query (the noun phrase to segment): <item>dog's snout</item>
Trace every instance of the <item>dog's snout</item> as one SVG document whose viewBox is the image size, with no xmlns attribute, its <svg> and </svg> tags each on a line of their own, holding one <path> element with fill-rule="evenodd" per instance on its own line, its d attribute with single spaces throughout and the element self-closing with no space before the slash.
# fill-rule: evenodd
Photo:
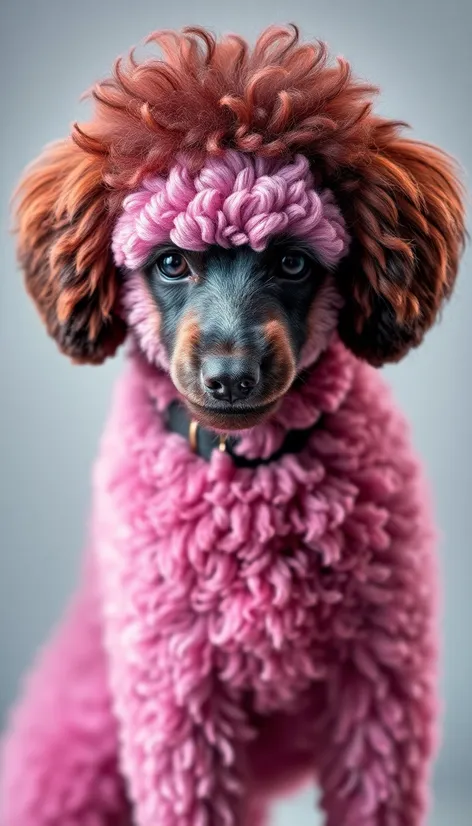
<svg viewBox="0 0 472 826">
<path fill-rule="evenodd" d="M 202 384 L 205 392 L 215 399 L 231 403 L 249 397 L 259 382 L 260 376 L 260 369 L 257 363 L 247 358 L 209 356 L 203 361 L 201 371 Z"/>
</svg>

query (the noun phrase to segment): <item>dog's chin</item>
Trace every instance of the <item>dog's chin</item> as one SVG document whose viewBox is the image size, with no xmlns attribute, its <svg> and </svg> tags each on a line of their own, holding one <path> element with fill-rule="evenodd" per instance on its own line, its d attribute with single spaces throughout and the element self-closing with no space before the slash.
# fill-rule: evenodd
<svg viewBox="0 0 472 826">
<path fill-rule="evenodd" d="M 223 434 L 233 431 L 240 431 L 250 429 L 265 422 L 276 410 L 280 403 L 281 399 L 274 400 L 266 404 L 250 407 L 234 407 L 220 408 L 199 405 L 185 397 L 184 402 L 192 416 L 201 425 Z"/>
</svg>

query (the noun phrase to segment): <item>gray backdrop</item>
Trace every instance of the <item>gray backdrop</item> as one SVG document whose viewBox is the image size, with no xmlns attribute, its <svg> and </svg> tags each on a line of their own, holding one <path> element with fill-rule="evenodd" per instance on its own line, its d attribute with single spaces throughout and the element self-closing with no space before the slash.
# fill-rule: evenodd
<svg viewBox="0 0 472 826">
<path fill-rule="evenodd" d="M 8 198 L 22 168 L 46 143 L 66 134 L 72 121 L 88 112 L 77 100 L 84 89 L 109 70 L 113 59 L 154 29 L 194 23 L 208 25 L 217 32 L 234 30 L 252 39 L 268 22 L 298 22 L 304 36 L 326 38 L 332 49 L 350 59 L 358 73 L 382 86 L 381 113 L 413 123 L 415 136 L 441 144 L 469 168 L 472 160 L 470 40 L 472 33 L 472 6 L 469 0 L 243 0 L 233 4 L 207 0 L 168 3 L 143 0 L 2 0 L 0 14 L 1 141 L 0 346 L 0 723 L 18 688 L 18 679 L 58 617 L 75 581 L 88 506 L 90 470 L 107 407 L 112 383 L 121 367 L 120 357 L 101 368 L 74 367 L 55 350 L 25 294 L 14 261 L 12 238 L 8 234 Z M 434 823 L 472 823 L 472 806 L 466 800 L 472 781 L 472 718 L 470 711 L 472 664 L 470 637 L 472 625 L 470 526 L 472 467 L 472 399 L 467 358 L 472 341 L 470 319 L 472 292 L 470 252 L 465 258 L 456 292 L 440 323 L 419 351 L 386 372 L 412 422 L 416 443 L 428 468 L 436 496 L 438 519 L 444 535 L 441 550 L 444 590 L 444 692 L 446 707 L 444 743 L 435 778 L 438 796 Z M 290 803 L 278 812 L 279 823 L 313 823 L 310 796 L 299 800 L 297 814 Z"/>
</svg>

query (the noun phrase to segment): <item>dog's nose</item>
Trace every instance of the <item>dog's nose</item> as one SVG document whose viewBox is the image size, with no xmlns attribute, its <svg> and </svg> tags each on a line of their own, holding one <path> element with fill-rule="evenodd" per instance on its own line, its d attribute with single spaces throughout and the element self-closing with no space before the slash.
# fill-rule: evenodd
<svg viewBox="0 0 472 826">
<path fill-rule="evenodd" d="M 248 397 L 257 385 L 260 378 L 259 364 L 245 358 L 209 356 L 202 361 L 201 376 L 203 387 L 206 393 L 218 400 L 226 401 L 231 403 Z"/>
</svg>

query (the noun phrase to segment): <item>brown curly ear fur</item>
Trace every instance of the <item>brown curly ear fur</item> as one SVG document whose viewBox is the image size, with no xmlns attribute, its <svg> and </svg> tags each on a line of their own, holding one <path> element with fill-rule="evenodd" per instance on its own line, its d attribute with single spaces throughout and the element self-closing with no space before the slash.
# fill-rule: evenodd
<svg viewBox="0 0 472 826">
<path fill-rule="evenodd" d="M 340 333 L 346 344 L 359 356 L 377 366 L 401 359 L 410 348 L 419 345 L 426 331 L 432 326 L 443 303 L 450 295 L 454 285 L 465 238 L 463 192 L 453 160 L 439 149 L 428 144 L 399 137 L 395 123 L 378 120 L 373 129 L 374 142 L 368 162 L 356 171 L 356 181 L 343 183 L 343 197 L 353 239 L 352 252 L 343 265 L 339 280 L 346 301 L 340 323 Z"/>
<path fill-rule="evenodd" d="M 100 156 L 83 153 L 70 138 L 49 146 L 26 171 L 16 193 L 17 243 L 18 258 L 24 273 L 27 290 L 36 303 L 50 335 L 55 338 L 61 350 L 77 362 L 99 363 L 114 352 L 124 338 L 126 330 L 123 322 L 116 314 L 118 291 L 117 276 L 109 247 L 111 228 L 102 178 Z"/>
</svg>

